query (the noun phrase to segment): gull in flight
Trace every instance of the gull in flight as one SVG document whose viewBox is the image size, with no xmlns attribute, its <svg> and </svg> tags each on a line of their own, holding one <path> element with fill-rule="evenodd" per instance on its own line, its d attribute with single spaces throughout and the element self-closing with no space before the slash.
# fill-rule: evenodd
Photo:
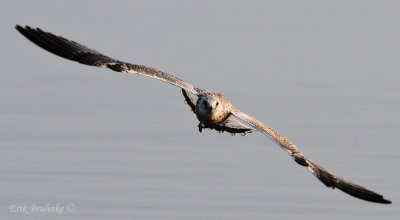
<svg viewBox="0 0 400 220">
<path fill-rule="evenodd" d="M 232 134 L 244 134 L 257 130 L 271 139 L 289 154 L 299 165 L 307 167 L 326 187 L 337 188 L 350 195 L 363 200 L 379 203 L 390 204 L 391 202 L 379 194 L 344 179 L 335 175 L 314 162 L 304 155 L 298 149 L 292 142 L 269 126 L 253 117 L 246 114 L 237 109 L 227 100 L 223 94 L 202 90 L 174 76 L 150 67 L 120 61 L 104 55 L 83 45 L 78 43 L 42 30 L 38 28 L 35 29 L 28 26 L 23 27 L 18 25 L 15 28 L 23 35 L 38 46 L 54 54 L 73 61 L 88 65 L 100 67 L 105 67 L 118 72 L 132 73 L 154 78 L 171 84 L 180 88 L 186 104 L 188 105 L 199 121 L 198 129 L 201 133 L 203 128 L 213 129 L 219 132 L 228 132 Z"/>
</svg>

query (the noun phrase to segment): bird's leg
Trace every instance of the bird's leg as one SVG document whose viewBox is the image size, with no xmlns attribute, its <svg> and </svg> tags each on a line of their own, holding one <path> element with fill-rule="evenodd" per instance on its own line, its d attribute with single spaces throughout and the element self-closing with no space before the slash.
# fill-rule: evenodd
<svg viewBox="0 0 400 220">
<path fill-rule="evenodd" d="M 203 127 L 203 126 L 201 122 L 198 124 L 199 131 L 201 134 Z"/>
</svg>

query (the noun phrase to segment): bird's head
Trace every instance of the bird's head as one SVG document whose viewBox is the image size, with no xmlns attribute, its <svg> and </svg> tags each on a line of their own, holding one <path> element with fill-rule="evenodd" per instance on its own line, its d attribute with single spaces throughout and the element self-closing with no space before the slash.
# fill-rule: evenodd
<svg viewBox="0 0 400 220">
<path fill-rule="evenodd" d="M 228 114 L 229 114 L 230 108 L 231 105 L 223 95 L 218 93 L 211 93 L 209 94 L 203 95 L 198 98 L 196 105 L 196 113 L 197 117 L 200 121 L 205 120 L 209 122 L 218 123 L 225 119 Z"/>
</svg>

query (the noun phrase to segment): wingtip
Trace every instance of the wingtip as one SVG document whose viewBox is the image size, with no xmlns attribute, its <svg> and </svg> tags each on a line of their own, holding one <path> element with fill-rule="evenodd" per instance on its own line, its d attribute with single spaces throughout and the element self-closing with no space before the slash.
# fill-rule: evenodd
<svg viewBox="0 0 400 220">
<path fill-rule="evenodd" d="M 18 24 L 15 26 L 15 29 L 21 33 L 24 33 L 30 30 L 31 29 L 33 29 L 31 27 L 26 25 L 27 26 L 22 26 Z"/>
<path fill-rule="evenodd" d="M 378 194 L 380 198 L 377 198 L 373 200 L 369 200 L 369 201 L 383 204 L 392 204 L 392 201 L 386 199 L 381 195 Z"/>
<path fill-rule="evenodd" d="M 384 199 L 383 198 L 383 202 L 381 203 L 386 204 L 392 204 L 392 201 Z"/>
<path fill-rule="evenodd" d="M 23 26 L 18 24 L 16 24 L 15 26 L 15 30 L 16 29 L 21 32 L 22 31 L 33 30 L 33 28 L 32 28 L 28 25 Z"/>
<path fill-rule="evenodd" d="M 23 27 L 18 24 L 16 26 L 15 24 L 15 29 L 17 29 L 19 31 L 25 28 L 23 28 Z"/>
</svg>

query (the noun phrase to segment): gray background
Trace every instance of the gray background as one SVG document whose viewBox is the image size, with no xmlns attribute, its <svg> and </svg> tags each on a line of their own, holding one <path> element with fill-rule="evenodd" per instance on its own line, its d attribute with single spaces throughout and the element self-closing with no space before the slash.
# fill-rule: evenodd
<svg viewBox="0 0 400 220">
<path fill-rule="evenodd" d="M 279 219 L 394 219 L 400 215 L 399 139 L 400 123 L 399 55 L 400 43 L 400 5 L 394 1 L 270 1 L 266 2 L 230 1 L 117 1 L 110 3 L 106 1 L 2 1 L 1 13 L 0 119 L 0 219 Z M 337 174 L 383 194 L 395 203 L 391 205 L 373 204 L 353 198 L 339 191 L 326 188 L 306 169 L 297 165 L 288 155 L 267 138 L 257 132 L 243 137 L 207 131 L 199 134 L 196 119 L 185 105 L 177 88 L 153 79 L 86 66 L 61 59 L 35 46 L 14 29 L 15 24 L 36 26 L 82 43 L 115 58 L 154 67 L 178 76 L 201 88 L 224 93 L 237 108 L 264 121 L 287 136 L 310 158 Z M 11 212 L 10 205 L 43 205 L 73 206 L 72 211 L 61 214 Z"/>
</svg>

